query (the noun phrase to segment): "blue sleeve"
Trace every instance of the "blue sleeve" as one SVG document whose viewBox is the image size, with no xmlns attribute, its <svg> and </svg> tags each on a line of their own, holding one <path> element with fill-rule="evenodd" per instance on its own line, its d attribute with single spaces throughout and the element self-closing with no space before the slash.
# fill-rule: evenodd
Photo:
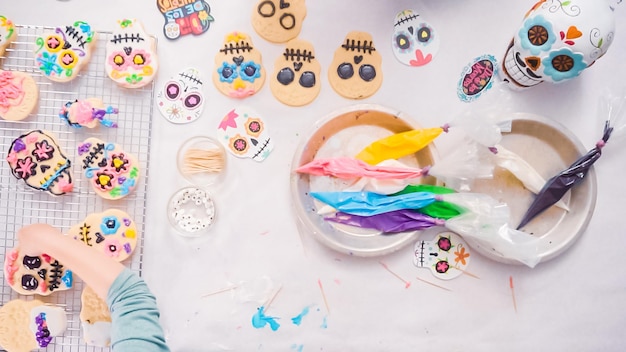
<svg viewBox="0 0 626 352">
<path fill-rule="evenodd" d="M 111 314 L 111 347 L 113 351 L 118 352 L 130 351 L 135 352 L 147 351 L 152 352 L 170 351 L 165 342 L 164 333 L 159 321 L 160 314 L 156 303 L 156 299 L 144 281 L 136 274 L 126 267 L 114 281 L 108 292 L 107 301 Z"/>
</svg>

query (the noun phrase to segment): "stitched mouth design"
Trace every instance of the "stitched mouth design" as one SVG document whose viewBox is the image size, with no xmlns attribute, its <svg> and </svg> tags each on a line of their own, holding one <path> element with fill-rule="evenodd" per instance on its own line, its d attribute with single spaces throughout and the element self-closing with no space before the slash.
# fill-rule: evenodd
<svg viewBox="0 0 626 352">
<path fill-rule="evenodd" d="M 365 41 L 350 39 L 346 39 L 346 41 L 341 47 L 345 49 L 347 50 L 345 51 L 354 51 L 366 53 L 370 54 L 373 52 L 371 51 L 376 51 L 372 41 Z"/>
<path fill-rule="evenodd" d="M 72 26 L 66 26 L 65 31 L 66 37 L 69 37 L 75 39 L 77 43 L 80 48 L 84 48 L 84 47 L 86 43 L 83 36 L 79 30 Z"/>
<path fill-rule="evenodd" d="M 394 27 L 396 27 L 403 24 L 404 23 L 406 23 L 418 18 L 419 16 L 419 14 L 415 14 L 415 13 L 408 16 L 404 17 L 403 17 L 394 24 Z"/>
<path fill-rule="evenodd" d="M 241 52 L 243 53 L 252 51 L 253 47 L 246 42 L 242 41 L 237 43 L 236 42 L 233 46 L 233 43 L 229 43 L 225 44 L 223 49 L 219 49 L 221 50 L 219 51 L 225 54 L 234 54 L 234 53 L 238 54 Z"/>
<path fill-rule="evenodd" d="M 285 52 L 283 55 L 288 62 L 290 60 L 295 61 L 307 61 L 310 63 L 315 57 L 311 51 L 305 49 L 301 51 L 300 49 L 287 48 L 286 50 L 285 48 Z"/>
<path fill-rule="evenodd" d="M 126 33 L 124 34 L 118 34 L 114 35 L 112 39 L 110 41 L 111 43 L 118 44 L 122 42 L 127 43 L 131 42 L 132 43 L 138 43 L 146 40 L 138 33 L 136 35 L 134 34 L 130 34 Z"/>
<path fill-rule="evenodd" d="M 204 83 L 197 77 L 183 72 L 178 74 L 182 79 L 186 79 L 199 85 L 201 85 Z"/>
<path fill-rule="evenodd" d="M 270 142 L 270 138 L 269 138 L 265 140 L 259 150 L 254 154 L 252 158 L 255 159 L 266 149 Z"/>
</svg>

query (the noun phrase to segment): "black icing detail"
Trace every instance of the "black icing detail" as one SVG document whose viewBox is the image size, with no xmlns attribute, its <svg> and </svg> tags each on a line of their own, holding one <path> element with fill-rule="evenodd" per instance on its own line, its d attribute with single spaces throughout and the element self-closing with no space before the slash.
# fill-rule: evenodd
<svg viewBox="0 0 626 352">
<path fill-rule="evenodd" d="M 92 238 L 89 235 L 91 226 L 90 226 L 86 223 L 84 223 L 83 226 L 80 227 L 80 232 L 81 236 L 80 240 L 84 243 L 89 246 L 92 246 L 91 242 Z"/>
<path fill-rule="evenodd" d="M 432 34 L 430 28 L 426 27 L 422 27 L 418 29 L 416 36 L 418 41 L 422 43 L 426 43 L 431 40 Z M 424 37 L 423 34 L 426 34 Z"/>
<path fill-rule="evenodd" d="M 228 67 L 224 67 L 222 70 L 221 74 L 222 76 L 223 77 L 227 79 L 231 77 L 232 76 L 234 72 L 232 68 Z"/>
<path fill-rule="evenodd" d="M 168 99 L 173 100 L 177 98 L 180 94 L 180 87 L 177 82 L 172 82 L 168 84 L 167 85 L 165 89 L 165 94 L 167 95 Z M 175 93 L 172 94 L 171 92 L 171 88 L 175 88 L 176 89 Z"/>
<path fill-rule="evenodd" d="M 257 70 L 254 66 L 250 65 L 249 65 L 244 68 L 244 70 L 245 74 L 250 77 L 253 77 L 255 74 Z"/>
<path fill-rule="evenodd" d="M 407 49 L 410 47 L 410 43 L 409 39 L 406 35 L 402 34 L 399 34 L 399 35 L 395 37 L 395 41 L 398 48 L 403 49 Z"/>
<path fill-rule="evenodd" d="M 294 69 L 297 73 L 298 72 L 300 71 L 303 65 L 303 63 L 301 62 L 295 62 L 293 63 Z"/>
<path fill-rule="evenodd" d="M 52 263 L 51 264 L 52 268 L 50 271 L 48 286 L 48 287 L 51 292 L 58 288 L 59 288 L 63 272 L 63 265 L 62 265 L 56 260 Z"/>
<path fill-rule="evenodd" d="M 365 41 L 361 42 L 361 40 L 356 41 L 353 39 L 349 39 L 349 37 L 343 45 L 342 43 L 342 48 L 346 49 L 346 51 L 354 51 L 366 53 L 366 52 L 371 55 L 372 51 L 376 51 L 376 50 L 373 45 L 373 41 Z"/>
<path fill-rule="evenodd" d="M 30 270 L 38 269 L 41 265 L 41 258 L 36 256 L 34 257 L 25 255 L 23 259 L 23 265 Z"/>
<path fill-rule="evenodd" d="M 105 158 L 103 158 L 98 164 L 99 167 L 103 168 L 107 166 L 108 164 L 107 159 Z"/>
<path fill-rule="evenodd" d="M 357 55 L 355 56 L 354 57 L 354 63 L 358 65 L 359 64 L 362 62 L 363 58 L 363 56 L 361 55 Z"/>
<path fill-rule="evenodd" d="M 181 78 L 185 79 L 185 78 L 197 84 L 202 85 L 203 83 L 199 78 L 192 75 L 190 75 L 184 72 L 182 72 L 178 74 Z"/>
<path fill-rule="evenodd" d="M 233 45 L 233 43 L 229 43 L 225 44 L 223 49 L 220 49 L 220 52 L 222 52 L 225 54 L 234 54 L 234 53 L 238 54 L 241 52 L 243 53 L 252 51 L 253 47 L 248 44 L 247 42 L 243 41 L 239 42 L 234 44 L 236 45 Z"/>
<path fill-rule="evenodd" d="M 105 146 L 103 143 L 97 143 L 92 149 L 92 151 L 84 158 L 83 163 L 83 169 L 86 169 L 90 167 L 90 166 L 98 156 L 100 154 L 104 154 L 104 150 Z"/>
<path fill-rule="evenodd" d="M 288 62 L 289 60 L 296 61 L 306 61 L 311 62 L 311 60 L 315 59 L 315 57 L 311 51 L 305 49 L 303 50 L 300 49 L 286 48 L 284 53 L 283 54 L 283 55 Z"/>
<path fill-rule="evenodd" d="M 32 291 L 36 290 L 39 285 L 39 284 L 38 280 L 34 276 L 27 274 L 23 276 L 22 275 L 21 282 L 23 290 Z"/>
<path fill-rule="evenodd" d="M 364 64 L 366 65 L 362 65 L 359 69 L 359 75 L 364 81 L 369 82 L 375 79 L 376 75 L 376 70 L 372 65 Z"/>
<path fill-rule="evenodd" d="M 409 32 L 412 36 L 414 33 L 414 28 L 413 26 L 409 26 L 408 29 Z"/>
<path fill-rule="evenodd" d="M 284 13 L 280 18 L 279 22 L 282 28 L 286 30 L 290 30 L 294 28 L 296 24 L 296 20 L 294 15 L 290 13 Z M 291 19 L 291 23 L 288 25 L 285 24 L 286 20 L 286 19 L 290 18 Z"/>
<path fill-rule="evenodd" d="M 354 74 L 354 70 L 352 64 L 348 63 L 343 63 L 338 66 L 337 71 L 338 76 L 343 79 L 347 79 L 351 78 Z"/>
<path fill-rule="evenodd" d="M 278 74 L 277 77 L 278 82 L 284 85 L 288 85 L 292 83 L 295 77 L 294 71 L 290 69 L 292 68 L 284 67 L 286 68 L 281 69 Z"/>
<path fill-rule="evenodd" d="M 289 3 L 284 0 L 280 0 L 280 9 L 290 8 L 288 7 L 290 7 L 290 3 Z"/>
<path fill-rule="evenodd" d="M 124 47 L 123 50 L 127 56 L 131 56 L 130 55 L 132 52 L 132 47 Z"/>
<path fill-rule="evenodd" d="M 418 18 L 419 16 L 420 15 L 416 13 L 412 13 L 411 15 L 404 17 L 397 21 L 394 25 L 394 27 Z"/>
<path fill-rule="evenodd" d="M 244 57 L 242 56 L 235 56 L 237 57 L 233 57 L 233 59 L 232 59 L 234 63 L 238 66 L 240 66 L 242 63 L 244 59 Z"/>
<path fill-rule="evenodd" d="M 135 34 L 131 34 L 125 33 L 123 34 L 124 35 L 120 34 L 113 35 L 113 39 L 110 40 L 111 43 L 118 44 L 122 42 L 126 43 L 131 42 L 131 43 L 135 42 L 138 43 L 145 40 L 138 32 L 135 36 Z"/>
<path fill-rule="evenodd" d="M 262 2 L 258 5 L 257 10 L 258 14 L 265 18 L 269 18 L 275 15 L 276 9 L 274 3 L 271 1 L 267 0 Z M 266 5 L 270 5 L 271 9 L 271 11 L 270 13 L 266 13 L 262 12 L 262 8 Z"/>
<path fill-rule="evenodd" d="M 96 243 L 98 244 L 104 241 L 105 239 L 103 235 L 101 233 L 97 232 L 96 234 L 95 232 L 96 239 Z"/>
<path fill-rule="evenodd" d="M 44 164 L 40 165 L 40 170 L 43 174 L 44 173 L 49 169 L 50 169 L 51 166 L 47 165 L 42 165 Z"/>
<path fill-rule="evenodd" d="M 196 107 L 201 103 L 202 99 L 201 95 L 196 93 L 192 93 L 185 97 L 184 102 L 185 107 L 192 109 Z"/>
<path fill-rule="evenodd" d="M 75 39 L 79 46 L 79 47 L 84 48 L 84 47 L 86 43 L 84 40 L 83 36 L 79 30 L 72 26 L 66 26 L 66 31 L 65 29 L 66 37 L 70 37 Z M 66 45 L 68 45 L 66 48 L 64 45 L 64 49 L 67 49 L 72 46 L 66 40 Z"/>
<path fill-rule="evenodd" d="M 314 73 L 310 71 L 305 71 L 301 76 L 299 80 L 299 83 L 302 87 L 307 88 L 312 88 L 316 83 L 316 78 L 315 73 Z"/>
<path fill-rule="evenodd" d="M 43 280 L 45 280 L 46 275 L 47 271 L 46 269 L 39 269 L 41 270 L 37 271 L 38 276 Z"/>
</svg>

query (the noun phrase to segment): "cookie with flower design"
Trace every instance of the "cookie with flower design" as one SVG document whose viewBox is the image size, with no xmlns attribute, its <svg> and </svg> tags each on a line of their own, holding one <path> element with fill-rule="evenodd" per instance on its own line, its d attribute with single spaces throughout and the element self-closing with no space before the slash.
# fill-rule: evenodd
<svg viewBox="0 0 626 352">
<path fill-rule="evenodd" d="M 14 23 L 9 19 L 4 16 L 0 15 L 0 56 L 4 55 L 5 49 L 14 41 L 17 36 L 17 32 Z"/>
<path fill-rule="evenodd" d="M 73 183 L 71 173 L 71 162 L 66 156 L 57 143 L 56 138 L 49 133 L 39 130 L 33 130 L 16 138 L 12 143 L 9 149 L 6 159 L 11 169 L 13 175 L 18 179 L 22 180 L 30 187 L 34 189 L 45 191 L 53 195 L 61 195 L 73 191 Z"/>
<path fill-rule="evenodd" d="M 89 215 L 82 221 L 69 229 L 68 235 L 103 253 L 117 261 L 121 262 L 131 256 L 137 245 L 137 231 L 136 224 L 126 212 L 116 209 L 108 209 L 101 213 L 94 213 Z"/>
<path fill-rule="evenodd" d="M 80 159 L 80 163 L 85 175 L 89 181 L 96 194 L 106 199 L 115 200 L 120 199 L 130 194 L 137 186 L 139 182 L 140 170 L 138 161 L 134 155 L 125 151 L 122 147 L 115 143 L 103 141 L 97 138 L 92 137 L 87 139 L 78 146 L 78 154 Z"/>
</svg>

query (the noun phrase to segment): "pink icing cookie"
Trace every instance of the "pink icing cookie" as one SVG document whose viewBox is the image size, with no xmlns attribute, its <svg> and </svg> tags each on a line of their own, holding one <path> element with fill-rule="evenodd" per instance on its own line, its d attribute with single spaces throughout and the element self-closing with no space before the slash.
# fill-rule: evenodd
<svg viewBox="0 0 626 352">
<path fill-rule="evenodd" d="M 45 254 L 34 256 L 27 255 L 23 253 L 17 247 L 6 254 L 4 265 L 4 275 L 7 282 L 11 288 L 19 294 L 28 295 L 36 295 L 46 296 L 58 291 L 63 291 L 72 288 L 73 284 L 73 278 L 72 271 L 66 270 L 64 266 L 55 259 Z"/>
<path fill-rule="evenodd" d="M 0 70 L 0 117 L 6 120 L 16 121 L 25 119 L 37 106 L 39 93 L 38 87 L 34 79 L 28 74 L 24 72 Z"/>
<path fill-rule="evenodd" d="M 115 82 L 123 87 L 130 88 L 139 88 L 147 85 L 152 82 L 157 72 L 159 64 L 156 49 L 156 40 L 147 33 L 140 22 L 134 19 L 125 19 L 118 22 L 119 26 L 113 33 L 106 46 L 106 56 L 105 69 L 108 76 Z"/>
</svg>

